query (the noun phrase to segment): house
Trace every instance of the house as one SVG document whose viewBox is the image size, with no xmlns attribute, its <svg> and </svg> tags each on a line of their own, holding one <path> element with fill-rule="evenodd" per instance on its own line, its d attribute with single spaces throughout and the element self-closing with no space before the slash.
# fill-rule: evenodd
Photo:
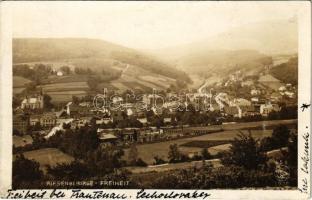
<svg viewBox="0 0 312 200">
<path fill-rule="evenodd" d="M 124 142 L 131 143 L 136 142 L 138 138 L 139 130 L 138 128 L 126 128 L 122 130 L 121 129 L 120 134 L 121 138 Z"/>
<path fill-rule="evenodd" d="M 113 121 L 113 119 L 109 118 L 100 118 L 102 119 L 97 119 L 96 122 L 97 125 L 106 124 L 114 122 Z"/>
<path fill-rule="evenodd" d="M 257 112 L 256 107 L 252 105 L 250 106 L 244 106 L 240 107 L 242 111 L 242 116 L 254 116 L 259 115 L 259 112 Z"/>
<path fill-rule="evenodd" d="M 284 93 L 287 97 L 291 98 L 294 98 L 295 93 L 294 92 L 287 91 Z"/>
<path fill-rule="evenodd" d="M 131 108 L 127 108 L 126 112 L 127 114 L 127 116 L 131 116 L 135 113 L 134 112 Z"/>
<path fill-rule="evenodd" d="M 252 89 L 250 93 L 252 95 L 257 95 L 261 94 L 261 91 L 256 89 Z"/>
<path fill-rule="evenodd" d="M 63 72 L 61 71 L 57 71 L 56 75 L 59 76 L 63 76 Z"/>
<path fill-rule="evenodd" d="M 270 103 L 262 104 L 260 106 L 260 114 L 263 116 L 268 116 L 269 113 L 273 111 L 279 111 L 280 109 L 278 105 L 276 104 L 272 104 L 269 102 Z"/>
<path fill-rule="evenodd" d="M 217 103 L 213 103 L 208 106 L 208 110 L 212 112 L 215 111 L 220 110 L 220 108 L 218 104 Z"/>
<path fill-rule="evenodd" d="M 90 117 L 82 117 L 78 119 L 77 119 L 72 122 L 72 126 L 71 127 L 72 129 L 84 127 L 88 124 L 90 124 L 92 118 Z"/>
<path fill-rule="evenodd" d="M 147 118 L 138 118 L 137 120 L 144 125 L 146 125 L 148 123 Z"/>
<path fill-rule="evenodd" d="M 21 103 L 21 108 L 24 109 L 33 109 L 31 110 L 38 109 L 42 109 L 44 106 L 43 95 L 39 95 L 35 97 L 26 97 Z"/>
<path fill-rule="evenodd" d="M 157 101 L 157 99 L 164 99 L 164 97 L 157 94 L 150 94 L 146 95 L 143 95 L 142 99 L 142 103 L 144 103 L 144 105 L 155 105 Z"/>
<path fill-rule="evenodd" d="M 252 102 L 254 103 L 259 102 L 259 98 L 257 97 L 252 97 L 251 99 L 251 103 Z"/>
<path fill-rule="evenodd" d="M 142 143 L 149 142 L 153 142 L 161 139 L 165 136 L 163 131 L 162 129 L 158 129 L 155 127 L 151 127 L 148 129 L 140 130 L 137 140 L 137 141 Z"/>
<path fill-rule="evenodd" d="M 40 115 L 31 115 L 29 118 L 29 123 L 31 126 L 35 126 L 36 124 L 40 124 Z"/>
<path fill-rule="evenodd" d="M 255 83 L 251 80 L 248 80 L 241 82 L 241 85 L 242 87 L 247 86 L 251 86 Z"/>
<path fill-rule="evenodd" d="M 126 119 L 127 115 L 126 112 L 119 110 L 115 111 L 112 111 L 112 116 L 110 117 L 112 117 L 114 122 L 122 121 L 122 120 Z"/>
<path fill-rule="evenodd" d="M 238 117 L 240 116 L 240 112 L 241 112 L 239 108 L 240 107 L 234 106 L 227 106 L 225 107 L 224 108 L 224 113 L 228 116 Z"/>
<path fill-rule="evenodd" d="M 285 86 L 281 86 L 281 88 L 280 86 L 278 90 L 282 92 L 285 91 L 286 91 L 286 87 Z"/>
<path fill-rule="evenodd" d="M 270 99 L 272 102 L 276 102 L 278 101 L 283 97 L 279 94 L 281 93 L 275 92 L 274 92 L 270 95 Z"/>
<path fill-rule="evenodd" d="M 123 98 L 118 96 L 114 96 L 112 99 L 113 104 L 121 104 L 123 102 Z"/>
<path fill-rule="evenodd" d="M 65 122 L 65 124 L 69 124 L 73 122 L 75 120 L 72 118 L 65 118 L 67 119 L 63 118 L 59 118 L 61 119 L 56 119 L 56 125 L 63 125 Z"/>
<path fill-rule="evenodd" d="M 91 107 L 92 105 L 92 103 L 90 102 L 83 102 L 79 103 L 79 106 L 84 107 Z"/>
<path fill-rule="evenodd" d="M 235 99 L 234 100 L 234 104 L 238 106 L 250 106 L 251 104 L 251 102 L 249 100 L 241 98 L 237 98 Z"/>
<path fill-rule="evenodd" d="M 153 106 L 151 109 L 155 115 L 161 115 L 162 113 L 162 108 L 161 108 L 157 106 Z"/>
<path fill-rule="evenodd" d="M 29 126 L 29 117 L 26 115 L 13 115 L 13 134 L 15 129 L 16 130 L 21 134 L 25 134 Z"/>
<path fill-rule="evenodd" d="M 57 118 L 54 112 L 50 112 L 52 113 L 44 113 L 40 118 L 40 125 L 44 127 L 52 127 L 56 125 L 56 118 Z"/>
<path fill-rule="evenodd" d="M 68 102 L 70 103 L 67 103 L 66 108 L 67 115 L 71 117 L 72 118 L 79 118 L 80 116 L 84 116 L 89 115 L 90 112 L 88 107 L 85 107 L 74 104 L 72 102 Z"/>
<path fill-rule="evenodd" d="M 117 140 L 118 142 L 118 137 L 114 136 L 116 135 L 109 133 L 102 132 L 98 133 L 98 138 L 100 141 L 100 145 L 103 147 L 105 147 L 116 144 Z"/>
<path fill-rule="evenodd" d="M 169 117 L 165 117 L 163 121 L 164 121 L 165 124 L 167 124 L 171 123 L 171 118 Z"/>
</svg>

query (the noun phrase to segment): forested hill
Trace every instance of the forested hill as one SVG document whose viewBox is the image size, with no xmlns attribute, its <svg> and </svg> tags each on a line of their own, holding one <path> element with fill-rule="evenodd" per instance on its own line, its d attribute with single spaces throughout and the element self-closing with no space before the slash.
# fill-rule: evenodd
<svg viewBox="0 0 312 200">
<path fill-rule="evenodd" d="M 101 40 L 95 39 L 73 38 L 15 38 L 13 41 L 13 64 L 22 63 L 35 62 L 54 61 L 58 62 L 66 60 L 83 61 L 84 59 L 93 60 L 94 66 L 85 66 L 92 69 L 96 65 L 96 70 L 100 70 L 100 71 L 109 69 L 110 67 L 107 63 L 119 62 L 120 63 L 129 64 L 142 69 L 171 78 L 182 80 L 188 82 L 190 81 L 189 77 L 183 72 L 176 69 L 169 65 L 143 53 L 126 47 Z"/>
<path fill-rule="evenodd" d="M 292 57 L 294 58 L 290 58 L 288 62 L 284 63 L 274 67 L 270 70 L 270 73 L 275 77 L 285 83 L 290 83 L 294 85 L 297 85 L 298 83 L 298 57 Z"/>
</svg>

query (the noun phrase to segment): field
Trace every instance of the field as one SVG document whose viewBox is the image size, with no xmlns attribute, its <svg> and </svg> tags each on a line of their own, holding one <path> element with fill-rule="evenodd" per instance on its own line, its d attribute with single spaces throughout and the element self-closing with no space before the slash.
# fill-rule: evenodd
<svg viewBox="0 0 312 200">
<path fill-rule="evenodd" d="M 88 76 L 84 75 L 79 75 L 75 74 L 77 75 L 64 76 L 60 76 L 52 75 L 50 76 L 46 79 L 45 79 L 43 83 L 45 84 L 60 83 L 64 83 L 81 82 L 87 82 L 88 78 Z"/>
<path fill-rule="evenodd" d="M 55 166 L 59 163 L 59 164 L 64 163 L 69 163 L 75 160 L 74 159 L 72 156 L 71 156 L 62 152 L 59 150 L 55 148 L 46 148 L 42 149 L 25 152 L 23 154 L 27 159 L 34 160 L 40 163 L 40 168 L 45 169 L 46 165 Z"/>
<path fill-rule="evenodd" d="M 165 88 L 169 87 L 169 85 L 174 83 L 176 81 L 173 79 L 162 76 L 158 75 L 159 76 L 152 75 L 154 76 L 148 75 L 144 75 L 146 76 L 141 76 L 139 77 L 141 80 L 156 84 L 156 85 L 160 85 L 158 86 Z"/>
<path fill-rule="evenodd" d="M 26 87 L 25 87 L 29 82 L 30 84 L 31 80 L 24 78 L 20 76 L 13 76 L 13 94 L 18 94 L 22 92 Z"/>
<path fill-rule="evenodd" d="M 248 131 L 245 129 L 255 129 L 251 131 L 252 136 L 257 139 L 269 136 L 272 134 L 272 128 L 277 125 L 282 124 L 292 125 L 298 122 L 295 120 L 278 120 L 274 121 L 267 121 L 253 122 L 232 124 L 220 125 L 218 126 L 224 128 L 224 132 L 218 132 L 195 137 L 179 139 L 170 141 L 148 144 L 137 145 L 138 153 L 140 158 L 144 161 L 149 164 L 153 164 L 155 155 L 167 161 L 168 152 L 170 144 L 177 144 L 181 152 L 187 154 L 191 154 L 199 152 L 203 149 L 199 147 L 186 147 L 185 144 L 196 141 L 227 141 L 231 140 L 237 136 L 241 132 L 248 135 Z M 225 150 L 229 148 L 229 144 L 220 144 L 220 145 L 209 147 L 208 150 L 212 155 L 214 155 L 221 151 Z M 128 149 L 125 149 L 125 158 L 127 158 L 128 153 Z M 216 129 L 217 125 L 210 127 Z M 203 129 L 206 127 L 202 127 Z"/>
<path fill-rule="evenodd" d="M 158 90 L 162 90 L 168 88 L 171 84 L 175 82 L 175 80 L 161 75 L 150 72 L 137 66 L 129 65 L 128 66 L 128 67 L 124 69 L 120 78 L 111 82 L 111 84 L 119 90 L 124 91 L 128 89 L 139 89 L 145 91 L 154 88 Z"/>
<path fill-rule="evenodd" d="M 19 94 L 23 92 L 26 88 L 24 87 L 19 87 L 17 88 L 13 88 L 13 95 Z"/>
<path fill-rule="evenodd" d="M 13 76 L 13 85 L 14 89 L 16 87 L 23 87 L 27 84 L 31 82 L 31 80 L 24 78 L 20 76 Z"/>
<path fill-rule="evenodd" d="M 89 87 L 87 83 L 85 82 L 70 82 L 66 83 L 58 83 L 42 85 L 41 87 L 42 87 L 44 92 L 50 92 L 63 91 L 67 91 L 84 90 L 88 90 Z"/>
<path fill-rule="evenodd" d="M 52 98 L 52 102 L 64 102 L 71 101 L 73 96 L 81 97 L 86 95 L 88 90 L 89 90 L 89 86 L 85 80 L 84 82 L 85 76 L 66 76 L 62 77 L 51 77 L 47 80 L 45 81 L 50 83 L 38 86 L 43 89 L 43 92 L 47 94 Z M 80 77 L 80 81 L 78 80 Z"/>
<path fill-rule="evenodd" d="M 191 161 L 193 162 L 175 163 L 174 163 L 159 165 L 144 167 L 126 167 L 126 169 L 130 170 L 132 173 L 137 174 L 145 173 L 160 172 L 165 172 L 171 170 L 183 169 L 195 167 L 196 168 L 201 168 L 203 163 L 203 161 Z M 210 160 L 205 160 L 206 164 L 210 163 L 211 164 L 215 167 L 217 167 L 221 166 L 220 160 L 218 159 L 214 159 Z"/>
<path fill-rule="evenodd" d="M 229 141 L 227 140 L 193 140 L 195 141 L 190 141 L 180 145 L 180 146 L 187 147 L 192 147 L 205 148 L 209 148 L 214 146 L 221 145 L 229 143 Z"/>
<path fill-rule="evenodd" d="M 87 95 L 87 92 L 85 91 L 79 90 L 81 91 L 77 90 L 79 91 L 67 91 L 51 92 L 47 92 L 48 95 L 52 98 L 52 102 L 65 102 L 72 101 L 72 96 L 82 97 Z"/>
</svg>

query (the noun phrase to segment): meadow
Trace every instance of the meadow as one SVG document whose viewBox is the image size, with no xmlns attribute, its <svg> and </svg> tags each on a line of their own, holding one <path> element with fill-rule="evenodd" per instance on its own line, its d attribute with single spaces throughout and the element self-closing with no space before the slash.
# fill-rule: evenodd
<svg viewBox="0 0 312 200">
<path fill-rule="evenodd" d="M 24 152 L 23 154 L 27 159 L 34 160 L 40 164 L 40 168 L 44 171 L 47 165 L 51 166 L 55 166 L 58 164 L 66 163 L 70 163 L 75 160 L 74 159 L 73 157 L 67 154 L 66 154 L 55 148 L 46 148 L 42 149 Z"/>
<path fill-rule="evenodd" d="M 228 141 L 233 140 L 239 133 L 249 134 L 249 130 L 254 138 L 259 139 L 272 135 L 273 128 L 280 124 L 284 124 L 290 126 L 296 124 L 297 120 L 276 120 L 274 121 L 266 121 L 250 122 L 233 124 L 217 125 L 212 126 L 208 127 L 201 127 L 197 129 L 205 129 L 209 128 L 214 129 L 222 127 L 224 131 L 220 132 L 211 133 L 199 136 L 187 138 L 183 138 L 169 141 L 147 144 L 137 145 L 138 152 L 138 156 L 145 162 L 150 165 L 154 163 L 154 157 L 157 156 L 161 158 L 166 161 L 168 160 L 168 156 L 169 146 L 172 144 L 177 144 L 181 152 L 188 155 L 191 154 L 200 153 L 203 149 L 199 146 L 188 146 L 189 142 L 198 143 L 199 140 L 200 143 L 207 142 L 209 143 L 218 141 L 220 143 L 213 146 L 208 147 L 209 154 L 215 155 L 221 151 L 227 150 L 229 147 Z M 129 149 L 125 149 L 125 154 L 124 158 L 127 159 Z"/>
<path fill-rule="evenodd" d="M 16 94 L 22 93 L 21 92 L 26 89 L 26 85 L 32 82 L 31 81 L 31 80 L 25 78 L 20 76 L 13 76 L 13 92 L 14 96 Z"/>
<path fill-rule="evenodd" d="M 52 102 L 65 102 L 72 101 L 72 96 L 81 97 L 86 96 L 87 94 L 87 92 L 82 90 L 78 90 L 76 91 L 61 91 L 51 92 L 47 92 L 48 95 L 52 98 Z"/>
</svg>

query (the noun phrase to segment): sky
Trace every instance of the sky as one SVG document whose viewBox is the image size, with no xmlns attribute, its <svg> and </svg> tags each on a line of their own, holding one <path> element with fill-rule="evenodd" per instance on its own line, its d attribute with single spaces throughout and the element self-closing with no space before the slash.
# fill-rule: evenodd
<svg viewBox="0 0 312 200">
<path fill-rule="evenodd" d="M 13 37 L 68 37 L 91 38 L 101 39 L 133 48 L 140 49 L 160 49 L 198 41 L 228 30 L 232 28 L 261 21 L 286 20 L 295 17 L 298 9 L 296 2 L 217 2 L 198 1 L 190 2 L 123 2 L 119 1 L 115 2 L 15 2 L 10 4 L 12 15 L 12 19 Z"/>
</svg>

